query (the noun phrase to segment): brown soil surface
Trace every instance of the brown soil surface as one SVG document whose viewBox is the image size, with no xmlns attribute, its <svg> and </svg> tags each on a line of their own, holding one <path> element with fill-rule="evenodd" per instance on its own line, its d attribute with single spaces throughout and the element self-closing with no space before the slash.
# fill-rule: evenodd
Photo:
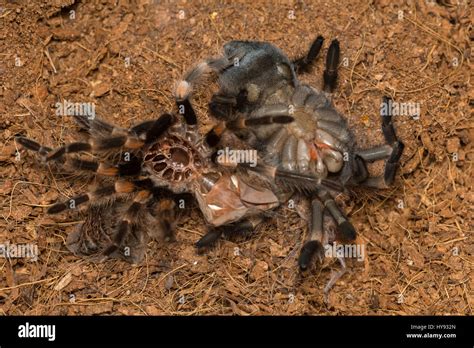
<svg viewBox="0 0 474 348">
<path fill-rule="evenodd" d="M 160 1 L 77 1 L 71 0 L 31 1 L 1 1 L 0 6 L 0 215 L 0 243 L 33 243 L 39 247 L 39 261 L 0 258 L 0 314 L 140 314 L 243 314 L 317 314 L 400 315 L 417 314 L 472 314 L 474 282 L 472 229 L 472 176 L 473 150 L 471 68 L 472 16 L 467 1 L 404 1 L 394 5 L 391 1 L 295 2 L 279 5 L 257 1 L 234 4 L 182 2 L 164 4 Z M 326 305 L 323 300 L 323 289 L 331 274 L 340 268 L 333 259 L 303 277 L 297 271 L 296 260 L 306 233 L 306 224 L 292 208 L 279 208 L 280 216 L 247 239 L 220 241 L 215 249 L 198 256 L 192 244 L 205 233 L 204 220 L 196 210 L 178 227 L 176 242 L 166 246 L 151 242 L 144 263 L 135 266 L 119 261 L 94 263 L 76 258 L 65 247 L 65 239 L 81 218 L 77 215 L 46 216 L 45 206 L 86 189 L 87 181 L 58 179 L 30 153 L 22 150 L 18 161 L 13 137 L 20 133 L 52 147 L 74 139 L 76 130 L 71 119 L 55 116 L 55 104 L 64 100 L 95 103 L 97 116 L 124 126 L 173 110 L 172 88 L 180 75 L 199 60 L 219 53 L 223 43 L 233 39 L 247 39 L 273 42 L 293 58 L 303 53 L 319 33 L 326 38 L 324 52 L 312 72 L 300 78 L 320 88 L 326 48 L 332 38 L 339 38 L 342 52 L 339 87 L 333 99 L 338 109 L 348 117 L 362 147 L 383 142 L 378 115 L 382 95 L 390 95 L 398 102 L 420 103 L 420 119 L 402 115 L 395 120 L 399 136 L 407 144 L 394 188 L 381 191 L 359 190 L 347 202 L 347 212 L 359 233 L 359 242 L 367 246 L 365 262 L 349 262 L 350 271 L 335 286 Z M 209 125 L 206 115 L 207 97 L 201 96 L 194 101 L 202 121 Z"/>
</svg>

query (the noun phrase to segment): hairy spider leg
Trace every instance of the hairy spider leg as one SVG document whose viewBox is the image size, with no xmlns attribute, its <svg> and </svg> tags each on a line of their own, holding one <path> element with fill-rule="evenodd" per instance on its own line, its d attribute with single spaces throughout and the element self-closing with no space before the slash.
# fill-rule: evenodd
<svg viewBox="0 0 474 348">
<path fill-rule="evenodd" d="M 398 139 L 393 123 L 393 117 L 389 107 L 390 101 L 390 97 L 383 97 L 383 103 L 386 107 L 381 109 L 382 131 L 387 144 L 364 150 L 358 151 L 357 155 L 367 162 L 373 162 L 378 160 L 387 159 L 384 170 L 383 176 L 371 177 L 367 177 L 366 180 L 360 183 L 365 186 L 384 189 L 389 187 L 393 184 L 400 159 L 404 149 L 404 143 Z M 383 110 L 387 110 L 387 114 L 383 114 Z"/>
<path fill-rule="evenodd" d="M 108 256 L 122 247 L 123 243 L 126 239 L 131 230 L 131 225 L 139 223 L 140 219 L 140 213 L 153 196 L 149 190 L 141 190 L 135 195 L 133 202 L 129 206 L 126 211 L 124 216 L 118 224 L 117 233 L 113 236 L 112 240 L 112 244 L 103 251 L 103 256 Z"/>
<path fill-rule="evenodd" d="M 324 257 L 324 249 L 323 242 L 324 232 L 323 221 L 324 207 L 318 197 L 312 199 L 311 204 L 311 218 L 310 231 L 308 241 L 304 244 L 299 257 L 298 262 L 300 269 L 304 271 L 308 268 L 315 255 L 322 264 Z"/>
<path fill-rule="evenodd" d="M 329 212 L 334 219 L 337 224 L 337 232 L 338 232 L 336 236 L 341 242 L 346 243 L 354 241 L 356 238 L 357 234 L 352 224 L 350 223 L 345 215 L 337 205 L 333 198 L 330 194 L 326 189 L 323 188 L 318 190 L 317 194 L 323 203 L 325 207 Z"/>
<path fill-rule="evenodd" d="M 143 126 L 147 124 L 147 127 L 145 139 L 141 139 L 132 134 L 127 134 L 98 138 L 92 136 L 88 142 L 75 142 L 65 145 L 53 150 L 49 148 L 42 146 L 34 141 L 25 137 L 19 136 L 14 139 L 27 149 L 40 153 L 45 161 L 60 160 L 65 154 L 72 153 L 92 151 L 105 151 L 118 148 L 139 149 L 145 144 L 153 142 L 167 130 L 173 121 L 173 117 L 169 114 L 165 114 L 160 116 L 157 120 L 151 121 L 147 121 L 132 128 L 131 131 L 146 131 Z"/>
<path fill-rule="evenodd" d="M 337 39 L 336 39 L 331 42 L 328 50 L 326 60 L 326 68 L 324 72 L 323 77 L 324 81 L 323 90 L 329 93 L 331 93 L 335 90 L 337 82 L 338 73 L 337 71 L 339 63 L 340 51 L 339 43 Z"/>
<path fill-rule="evenodd" d="M 304 56 L 294 60 L 292 62 L 294 66 L 296 73 L 305 73 L 309 71 L 314 62 L 318 56 L 324 41 L 324 39 L 320 34 L 313 42 L 307 54 Z"/>
<path fill-rule="evenodd" d="M 55 214 L 60 213 L 66 210 L 70 210 L 75 209 L 86 203 L 91 204 L 99 204 L 106 198 L 112 197 L 116 195 L 133 193 L 142 188 L 152 186 L 152 182 L 148 178 L 143 180 L 119 180 L 112 184 L 98 187 L 94 185 L 88 192 L 71 198 L 66 201 L 56 203 L 48 208 L 47 213 L 50 214 Z"/>
</svg>

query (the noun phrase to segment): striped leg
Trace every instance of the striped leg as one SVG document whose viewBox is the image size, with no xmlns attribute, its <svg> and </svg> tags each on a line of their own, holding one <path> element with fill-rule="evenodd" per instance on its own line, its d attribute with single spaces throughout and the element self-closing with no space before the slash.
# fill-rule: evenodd
<svg viewBox="0 0 474 348">
<path fill-rule="evenodd" d="M 103 255 L 108 256 L 122 248 L 124 242 L 131 231 L 132 225 L 140 223 L 140 214 L 142 210 L 146 204 L 153 196 L 149 190 L 140 190 L 136 195 L 133 201 L 129 206 L 125 213 L 125 215 L 120 222 L 118 226 L 116 234 L 112 237 L 112 244 L 104 250 Z"/>
<path fill-rule="evenodd" d="M 132 135 L 141 136 L 147 132 L 153 125 L 157 120 L 150 120 L 144 121 L 128 129 L 123 128 L 109 123 L 99 118 L 90 119 L 86 116 L 79 115 L 74 117 L 74 119 L 82 129 L 88 132 L 92 137 L 99 138 L 106 138 L 118 134 L 128 134 Z"/>
<path fill-rule="evenodd" d="M 90 204 L 95 202 L 99 203 L 102 200 L 106 198 L 112 197 L 118 194 L 123 194 L 132 193 L 144 187 L 150 187 L 154 184 L 148 178 L 144 180 L 126 181 L 121 180 L 116 182 L 112 185 L 101 186 L 93 189 L 86 193 L 74 197 L 64 202 L 57 203 L 48 208 L 48 214 L 55 214 L 60 213 L 66 210 L 70 210 L 75 209 L 86 203 Z"/>
<path fill-rule="evenodd" d="M 39 153 L 44 161 L 59 160 L 63 158 L 66 154 L 82 152 L 101 152 L 124 147 L 128 149 L 138 149 L 145 145 L 154 141 L 162 135 L 169 127 L 173 122 L 173 118 L 170 114 L 165 114 L 151 123 L 140 124 L 136 127 L 132 128 L 132 131 L 142 131 L 145 125 L 148 127 L 144 139 L 140 138 L 136 135 L 132 134 L 114 135 L 108 137 L 100 138 L 91 137 L 88 142 L 76 142 L 64 145 L 54 150 L 44 147 L 30 139 L 21 136 L 14 138 L 18 143 L 28 149 Z"/>
<path fill-rule="evenodd" d="M 31 151 L 37 152 L 41 157 L 45 158 L 52 150 L 51 148 L 43 146 L 40 144 L 30 139 L 25 137 L 17 136 L 14 140 L 25 148 Z"/>
<path fill-rule="evenodd" d="M 182 80 L 178 82 L 174 93 L 179 113 L 184 117 L 186 124 L 191 125 L 197 125 L 197 120 L 196 115 L 190 103 L 190 98 L 195 87 L 198 84 L 208 76 L 213 73 L 217 75 L 235 63 L 233 61 L 234 57 L 221 57 L 217 58 L 211 58 L 200 63 L 187 72 Z"/>
<path fill-rule="evenodd" d="M 322 264 L 324 257 L 324 250 L 323 243 L 324 231 L 323 220 L 324 206 L 318 198 L 314 198 L 311 203 L 311 223 L 310 230 L 309 239 L 304 245 L 301 251 L 300 256 L 298 262 L 301 270 L 306 270 L 310 264 L 315 255 L 319 260 Z"/>
<path fill-rule="evenodd" d="M 317 194 L 323 203 L 325 207 L 330 213 L 336 222 L 338 226 L 338 233 L 337 237 L 341 242 L 346 243 L 354 241 L 356 238 L 356 232 L 352 224 L 350 223 L 337 205 L 332 197 L 326 189 L 319 189 Z"/>
</svg>

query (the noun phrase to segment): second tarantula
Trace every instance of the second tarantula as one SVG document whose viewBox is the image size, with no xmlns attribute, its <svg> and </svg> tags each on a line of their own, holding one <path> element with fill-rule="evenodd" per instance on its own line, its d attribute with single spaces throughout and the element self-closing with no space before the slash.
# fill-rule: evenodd
<svg viewBox="0 0 474 348">
<path fill-rule="evenodd" d="M 80 172 L 88 172 L 98 176 L 99 183 L 89 191 L 49 207 L 48 213 L 55 214 L 89 204 L 85 220 L 68 238 L 67 245 L 76 255 L 87 256 L 115 257 L 138 263 L 143 257 L 146 243 L 150 238 L 172 239 L 177 215 L 179 195 L 188 193 L 195 197 L 206 221 L 211 227 L 207 237 L 244 228 L 250 228 L 261 219 L 261 213 L 270 210 L 279 204 L 278 199 L 269 187 L 268 178 L 257 173 L 218 166 L 212 156 L 215 151 L 198 132 L 196 115 L 189 101 L 183 100 L 177 103 L 182 115 L 164 114 L 155 120 L 146 121 L 127 129 L 112 125 L 98 118 L 90 119 L 81 115 L 74 118 L 88 134 L 88 140 L 70 143 L 53 150 L 25 137 L 17 136 L 16 141 L 27 149 L 37 152 L 44 162 L 58 162 Z M 254 120 L 239 120 L 227 123 L 227 128 L 259 127 L 266 124 L 292 122 L 292 117 L 279 117 L 265 116 Z M 273 172 L 273 179 L 283 178 L 290 186 L 293 176 L 285 179 L 285 171 Z M 321 187 L 321 181 L 306 177 L 307 187 Z M 84 157 L 93 155 L 93 159 Z"/>
<path fill-rule="evenodd" d="M 248 120 L 257 119 L 265 115 L 279 116 L 291 115 L 295 121 L 284 125 L 270 125 L 242 130 L 238 133 L 245 142 L 261 152 L 264 163 L 292 173 L 303 174 L 320 180 L 330 178 L 339 182 L 344 189 L 356 186 L 384 188 L 392 185 L 404 145 L 397 137 L 390 113 L 382 114 L 382 128 L 386 144 L 367 149 L 358 148 L 354 137 L 345 119 L 333 106 L 330 93 L 334 90 L 337 80 L 337 69 L 339 61 L 339 41 L 333 40 L 327 53 L 323 92 L 297 80 L 297 73 L 307 71 L 318 55 L 323 43 L 321 35 L 313 43 L 307 55 L 292 61 L 278 48 L 266 42 L 242 41 L 232 41 L 224 45 L 224 53 L 221 57 L 207 59 L 190 70 L 178 84 L 176 91 L 177 98 L 188 99 L 203 76 L 214 73 L 218 76 L 219 91 L 213 95 L 209 105 L 210 112 L 216 117 L 227 120 L 239 117 Z M 309 237 L 302 249 L 298 262 L 302 270 L 306 270 L 315 255 L 322 261 L 324 254 L 324 246 L 335 239 L 348 244 L 356 239 L 356 231 L 348 219 L 334 201 L 331 191 L 324 187 L 320 187 L 310 194 L 312 215 Z M 384 176 L 371 177 L 367 169 L 366 163 L 386 159 Z M 337 224 L 336 236 L 330 238 L 324 228 L 324 216 L 328 213 Z M 211 143 L 217 145 L 225 127 L 222 123 L 210 133 Z M 281 204 L 294 192 L 286 190 L 286 195 L 279 195 Z M 333 279 L 325 290 L 330 289 Z M 384 105 L 389 101 L 385 97 Z"/>
</svg>

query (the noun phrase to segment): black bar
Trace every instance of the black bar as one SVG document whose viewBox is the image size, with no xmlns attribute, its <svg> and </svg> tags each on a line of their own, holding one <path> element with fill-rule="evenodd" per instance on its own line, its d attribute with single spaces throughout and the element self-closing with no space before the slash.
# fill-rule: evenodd
<svg viewBox="0 0 474 348">
<path fill-rule="evenodd" d="M 395 317 L 367 316 L 325 316 L 269 317 L 262 316 L 246 317 L 213 316 L 195 317 L 137 317 L 112 316 L 50 317 L 15 317 L 0 317 L 0 344 L 2 348 L 20 344 L 24 346 L 29 345 L 91 345 L 124 344 L 135 346 L 142 344 L 213 344 L 270 344 L 275 343 L 291 345 L 309 344 L 314 347 L 324 344 L 352 346 L 357 345 L 405 345 L 428 346 L 447 345 L 451 347 L 462 346 L 472 347 L 474 322 L 473 317 L 452 316 L 448 317 L 414 316 Z M 55 325 L 55 340 L 50 342 L 47 338 L 19 338 L 20 325 L 39 325 Z M 409 338 L 406 334 L 455 334 L 456 338 Z"/>
</svg>

